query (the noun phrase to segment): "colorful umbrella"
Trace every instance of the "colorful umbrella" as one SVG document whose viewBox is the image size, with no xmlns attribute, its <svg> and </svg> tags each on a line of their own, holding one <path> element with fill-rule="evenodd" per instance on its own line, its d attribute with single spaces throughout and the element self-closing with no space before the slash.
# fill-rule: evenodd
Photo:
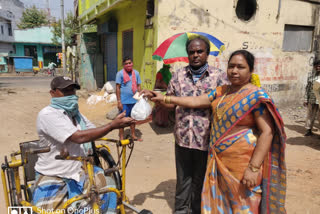
<svg viewBox="0 0 320 214">
<path fill-rule="evenodd" d="M 176 62 L 188 62 L 188 57 L 186 49 L 186 43 L 188 39 L 191 39 L 200 35 L 206 37 L 210 42 L 210 55 L 216 56 L 220 53 L 225 49 L 224 44 L 219 40 L 213 36 L 209 34 L 200 32 L 185 32 L 187 33 L 183 33 L 177 34 L 167 39 L 163 42 L 161 44 L 155 51 L 152 56 L 153 59 L 156 60 L 162 61 L 166 64 L 170 64 Z"/>
</svg>

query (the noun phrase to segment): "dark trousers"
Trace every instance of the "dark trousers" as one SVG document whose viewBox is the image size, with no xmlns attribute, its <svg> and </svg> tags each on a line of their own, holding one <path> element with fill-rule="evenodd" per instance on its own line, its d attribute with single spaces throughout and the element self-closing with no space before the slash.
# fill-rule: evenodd
<svg viewBox="0 0 320 214">
<path fill-rule="evenodd" d="M 177 179 L 175 201 L 175 214 L 201 214 L 201 194 L 205 173 L 206 167 L 208 151 L 203 151 L 181 147 L 175 144 L 175 149 L 176 169 Z"/>
</svg>

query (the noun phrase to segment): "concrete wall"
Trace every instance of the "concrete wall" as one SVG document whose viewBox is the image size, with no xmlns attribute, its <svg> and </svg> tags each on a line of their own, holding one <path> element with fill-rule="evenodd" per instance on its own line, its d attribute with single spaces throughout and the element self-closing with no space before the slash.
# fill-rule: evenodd
<svg viewBox="0 0 320 214">
<path fill-rule="evenodd" d="M 309 26 L 316 26 L 318 18 L 315 15 L 320 6 L 306 1 L 286 0 L 281 1 L 281 6 L 279 9 L 279 0 L 257 1 L 258 6 L 255 15 L 248 21 L 242 21 L 236 16 L 235 8 L 238 1 L 202 0 L 187 1 L 183 0 L 159 1 L 157 13 L 158 13 L 158 46 L 167 38 L 178 33 L 188 31 L 197 31 L 209 33 L 216 37 L 225 43 L 226 49 L 224 53 L 217 57 L 209 56 L 209 63 L 225 70 L 229 54 L 238 49 L 247 49 L 256 55 L 255 72 L 259 74 L 264 88 L 268 90 L 277 104 L 293 103 L 301 103 L 308 72 L 312 70 L 312 64 L 314 57 L 314 51 L 286 52 L 282 51 L 282 46 L 284 35 L 284 25 L 287 24 Z M 158 63 L 159 69 L 162 63 Z"/>
<path fill-rule="evenodd" d="M 52 28 L 47 26 L 42 26 L 42 27 L 26 29 L 16 30 L 14 30 L 14 36 L 15 42 L 34 43 L 52 44 L 53 33 L 52 32 Z"/>
<path fill-rule="evenodd" d="M 5 43 L 0 41 L 0 54 L 3 53 L 5 53 L 6 57 L 12 50 L 12 52 L 14 51 L 12 43 Z"/>
<path fill-rule="evenodd" d="M 86 89 L 90 91 L 93 91 L 97 89 L 97 84 L 94 75 L 94 63 L 96 63 L 95 58 L 96 60 L 97 45 L 98 43 L 96 42 L 98 38 L 96 34 L 97 33 L 85 33 L 87 34 L 82 34 L 80 38 L 80 61 L 79 78 L 79 82 L 82 88 Z"/>
</svg>

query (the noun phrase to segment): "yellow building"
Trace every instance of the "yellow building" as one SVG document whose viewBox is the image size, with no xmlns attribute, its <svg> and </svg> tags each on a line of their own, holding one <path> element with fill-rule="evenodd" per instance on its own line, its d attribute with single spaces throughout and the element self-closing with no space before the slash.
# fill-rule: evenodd
<svg viewBox="0 0 320 214">
<path fill-rule="evenodd" d="M 215 0 L 93 0 L 79 0 L 78 12 L 80 24 L 84 26 L 90 24 L 97 25 L 97 32 L 91 34 L 90 40 L 83 35 L 83 44 L 89 49 L 88 45 L 96 44 L 94 50 L 89 57 L 93 63 L 92 68 L 84 67 L 82 81 L 87 85 L 94 88 L 95 84 L 99 86 L 108 80 L 113 80 L 117 71 L 121 69 L 122 59 L 124 55 L 132 55 L 135 67 L 140 73 L 144 87 L 152 88 L 156 71 L 161 67 L 162 63 L 153 61 L 151 56 L 156 47 L 167 38 L 175 34 L 188 31 L 196 31 L 208 33 L 216 37 L 225 43 L 226 49 L 223 54 L 217 57 L 209 56 L 209 63 L 225 70 L 229 54 L 238 49 L 246 49 L 254 53 L 256 57 L 255 72 L 260 75 L 262 86 L 270 92 L 276 103 L 283 104 L 297 102 L 301 104 L 308 71 L 312 71 L 312 63 L 315 57 L 319 57 L 319 16 L 320 0 L 231 0 L 227 1 Z M 182 64 L 174 64 L 172 69 L 176 68 Z M 97 82 L 88 85 L 88 78 L 92 82 Z M 82 56 L 86 56 L 87 52 L 82 52 Z"/>
</svg>

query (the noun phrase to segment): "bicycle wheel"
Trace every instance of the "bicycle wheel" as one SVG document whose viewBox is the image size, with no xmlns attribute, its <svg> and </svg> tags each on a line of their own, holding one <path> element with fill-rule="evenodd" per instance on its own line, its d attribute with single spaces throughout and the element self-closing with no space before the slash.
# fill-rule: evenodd
<svg viewBox="0 0 320 214">
<path fill-rule="evenodd" d="M 117 166 L 112 156 L 106 148 L 100 148 L 95 152 L 97 152 L 99 163 L 96 164 L 104 170 L 110 168 L 115 167 Z M 122 189 L 122 185 L 121 178 L 120 174 L 118 170 L 117 170 L 113 172 L 112 171 L 111 176 L 114 180 L 116 184 L 117 189 L 121 190 Z"/>
</svg>

